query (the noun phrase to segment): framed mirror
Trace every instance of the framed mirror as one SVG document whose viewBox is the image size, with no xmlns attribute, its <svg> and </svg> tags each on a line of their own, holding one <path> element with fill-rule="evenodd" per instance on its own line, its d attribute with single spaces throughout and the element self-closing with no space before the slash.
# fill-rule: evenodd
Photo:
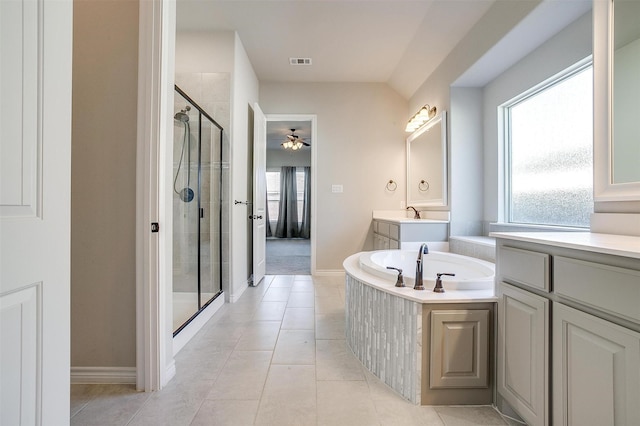
<svg viewBox="0 0 640 426">
<path fill-rule="evenodd" d="M 448 186 L 447 177 L 447 128 L 446 111 L 443 111 L 427 122 L 408 137 L 406 141 L 407 167 L 407 205 L 419 207 L 432 206 L 447 206 L 447 190 Z"/>
<path fill-rule="evenodd" d="M 640 117 L 640 25 L 640 3 L 636 0 L 608 0 L 594 2 L 594 198 L 595 202 L 629 201 L 640 200 L 640 128 L 638 124 Z"/>
</svg>

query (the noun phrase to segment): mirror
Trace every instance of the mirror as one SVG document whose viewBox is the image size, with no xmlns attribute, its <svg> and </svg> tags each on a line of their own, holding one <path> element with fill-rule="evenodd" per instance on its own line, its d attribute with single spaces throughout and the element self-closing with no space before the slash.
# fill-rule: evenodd
<svg viewBox="0 0 640 426">
<path fill-rule="evenodd" d="M 447 141 L 446 112 L 444 111 L 427 122 L 408 137 L 406 141 L 407 165 L 407 204 L 418 207 L 431 206 L 447 206 Z"/>
<path fill-rule="evenodd" d="M 640 199 L 640 130 L 638 123 L 640 116 L 640 28 L 640 3 L 636 0 L 610 0 L 608 1 L 594 1 L 594 179 L 594 201 L 599 202 L 634 201 Z"/>
<path fill-rule="evenodd" d="M 640 1 L 616 0 L 613 4 L 614 9 L 613 48 L 613 84 L 612 115 L 613 121 L 612 152 L 613 171 L 612 180 L 614 184 L 640 182 L 640 129 L 638 122 L 640 115 Z"/>
</svg>

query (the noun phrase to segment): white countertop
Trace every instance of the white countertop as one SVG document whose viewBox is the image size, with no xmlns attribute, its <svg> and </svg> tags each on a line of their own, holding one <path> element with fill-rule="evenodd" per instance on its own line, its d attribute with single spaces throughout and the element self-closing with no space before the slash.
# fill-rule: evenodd
<svg viewBox="0 0 640 426">
<path fill-rule="evenodd" d="M 434 223 L 449 223 L 448 220 L 424 219 L 400 218 L 383 218 L 375 217 L 372 219 L 376 220 L 394 223 L 400 224 L 407 223 L 425 224 Z"/>
<path fill-rule="evenodd" d="M 396 210 L 391 210 L 389 211 L 373 211 L 372 217 L 374 220 L 378 220 L 395 223 L 449 223 L 449 211 L 420 211 L 421 219 L 414 219 L 414 211 Z"/>
<path fill-rule="evenodd" d="M 379 290 L 410 300 L 420 303 L 470 303 L 493 302 L 498 301 L 494 289 L 476 290 L 447 290 L 445 285 L 445 293 L 434 293 L 432 289 L 420 290 L 414 290 L 413 287 L 395 287 L 395 283 L 374 275 L 367 273 L 360 268 L 359 259 L 361 253 L 357 253 L 349 257 L 343 262 L 343 266 L 347 274 L 364 283 Z"/>
<path fill-rule="evenodd" d="M 489 235 L 496 238 L 550 245 L 565 248 L 581 250 L 599 253 L 633 258 L 640 259 L 640 237 L 608 234 L 602 234 L 586 232 L 494 232 Z"/>
</svg>

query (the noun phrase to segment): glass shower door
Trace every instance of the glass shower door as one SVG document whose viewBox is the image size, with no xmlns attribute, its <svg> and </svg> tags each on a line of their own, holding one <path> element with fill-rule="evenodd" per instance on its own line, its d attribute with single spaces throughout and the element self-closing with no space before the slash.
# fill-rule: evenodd
<svg viewBox="0 0 640 426">
<path fill-rule="evenodd" d="M 198 310 L 198 253 L 199 237 L 198 233 L 199 221 L 199 214 L 197 197 L 198 185 L 198 142 L 199 138 L 198 111 L 192 108 L 187 100 L 176 95 L 176 103 L 179 111 L 174 116 L 173 183 L 173 296 L 174 300 L 173 329 L 176 330 L 191 318 Z"/>
<path fill-rule="evenodd" d="M 174 336 L 179 332 L 213 300 L 221 294 L 221 188 L 222 128 L 183 92 L 176 88 L 174 126 L 173 163 L 173 322 Z"/>
<path fill-rule="evenodd" d="M 220 130 L 209 121 L 202 119 L 200 153 L 200 177 L 201 181 L 199 201 L 200 205 L 200 228 L 199 232 L 200 238 L 199 252 L 200 264 L 200 304 L 204 305 L 221 292 L 221 282 L 220 246 L 221 236 L 220 231 L 221 227 L 220 220 L 221 205 L 220 192 L 220 161 L 216 159 L 219 157 L 221 144 L 220 138 L 221 134 Z"/>
</svg>

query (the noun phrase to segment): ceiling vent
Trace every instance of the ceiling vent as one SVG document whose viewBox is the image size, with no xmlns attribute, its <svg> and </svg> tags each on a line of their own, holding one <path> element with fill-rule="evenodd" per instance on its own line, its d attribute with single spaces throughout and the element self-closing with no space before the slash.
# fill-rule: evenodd
<svg viewBox="0 0 640 426">
<path fill-rule="evenodd" d="M 312 65 L 312 59 L 310 58 L 289 58 L 290 64 L 291 65 Z"/>
</svg>

